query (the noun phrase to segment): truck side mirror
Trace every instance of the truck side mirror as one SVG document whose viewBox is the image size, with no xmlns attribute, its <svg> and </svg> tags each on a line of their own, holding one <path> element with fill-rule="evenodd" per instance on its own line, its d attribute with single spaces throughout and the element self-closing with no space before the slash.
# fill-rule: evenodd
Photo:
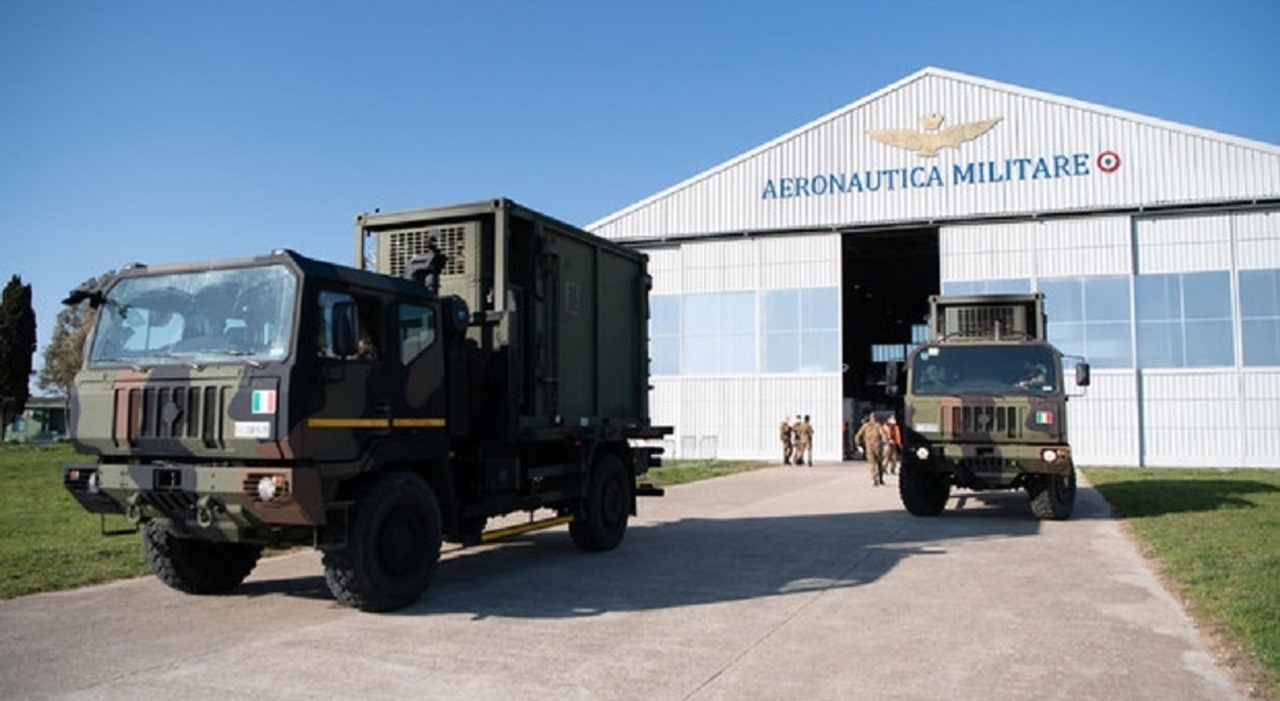
<svg viewBox="0 0 1280 701">
<path fill-rule="evenodd" d="M 1088 363 L 1080 362 L 1075 367 L 1075 381 L 1078 386 L 1084 387 L 1090 385 L 1090 367 Z"/>
<path fill-rule="evenodd" d="M 901 380 L 904 376 L 904 363 L 901 361 L 889 361 L 886 366 L 886 373 L 885 392 L 887 396 L 895 397 L 901 395 Z"/>
<path fill-rule="evenodd" d="M 356 306 L 353 301 L 336 302 L 332 307 L 332 316 L 331 337 L 329 341 L 331 350 L 336 357 L 343 358 L 351 357 L 357 355 L 357 323 Z"/>
</svg>

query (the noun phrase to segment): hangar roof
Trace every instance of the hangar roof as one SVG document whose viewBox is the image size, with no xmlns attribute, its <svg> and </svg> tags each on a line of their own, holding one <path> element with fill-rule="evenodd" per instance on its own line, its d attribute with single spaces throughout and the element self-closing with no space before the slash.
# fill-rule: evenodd
<svg viewBox="0 0 1280 701">
<path fill-rule="evenodd" d="M 585 227 L 607 238 L 638 241 L 775 231 L 845 229 L 1104 211 L 1117 211 L 1280 200 L 1280 147 L 932 67 L 928 67 L 861 99 Z"/>
</svg>

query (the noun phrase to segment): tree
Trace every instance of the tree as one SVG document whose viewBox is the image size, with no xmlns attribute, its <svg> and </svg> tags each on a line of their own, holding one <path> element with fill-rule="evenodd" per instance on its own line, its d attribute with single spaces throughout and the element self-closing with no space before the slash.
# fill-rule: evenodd
<svg viewBox="0 0 1280 701">
<path fill-rule="evenodd" d="M 81 368 L 85 341 L 96 320 L 97 310 L 90 307 L 88 299 L 66 307 L 57 315 L 50 343 L 43 352 L 44 364 L 37 377 L 37 384 L 42 389 L 56 389 L 68 397 L 76 375 Z M 91 290 L 98 289 L 108 281 L 114 272 L 108 272 L 98 277 L 86 280 L 78 289 Z"/>
<path fill-rule="evenodd" d="M 36 348 L 36 320 L 32 302 L 31 286 L 22 284 L 20 276 L 14 275 L 4 289 L 0 307 L 0 420 L 0 442 L 6 437 L 8 425 L 25 410 L 25 406 L 30 394 L 29 382 L 32 369 L 32 358 Z"/>
</svg>

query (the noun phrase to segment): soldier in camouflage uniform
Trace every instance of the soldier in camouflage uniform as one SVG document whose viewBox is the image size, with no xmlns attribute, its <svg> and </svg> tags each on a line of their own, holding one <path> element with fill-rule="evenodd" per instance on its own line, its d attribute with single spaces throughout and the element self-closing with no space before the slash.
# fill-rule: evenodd
<svg viewBox="0 0 1280 701">
<path fill-rule="evenodd" d="M 779 435 L 782 446 L 784 464 L 790 465 L 793 452 L 793 434 L 790 422 L 788 418 L 784 417 L 779 426 Z"/>
<path fill-rule="evenodd" d="M 802 465 L 807 464 L 812 467 L 812 439 L 814 431 L 810 421 L 810 417 L 805 415 L 802 422 L 793 429 L 795 435 L 796 449 L 796 465 Z"/>
<path fill-rule="evenodd" d="M 884 473 L 885 469 L 884 460 L 884 435 L 883 426 L 874 412 L 868 415 L 867 421 L 863 423 L 856 436 L 855 440 L 860 450 L 864 451 L 869 465 L 873 486 L 880 486 L 884 484 Z"/>
</svg>

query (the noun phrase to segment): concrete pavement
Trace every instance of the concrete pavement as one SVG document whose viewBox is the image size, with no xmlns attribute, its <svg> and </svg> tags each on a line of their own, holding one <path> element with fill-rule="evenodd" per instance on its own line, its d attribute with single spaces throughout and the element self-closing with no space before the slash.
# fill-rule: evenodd
<svg viewBox="0 0 1280 701">
<path fill-rule="evenodd" d="M 1203 645 L 1188 618 L 1130 546 L 1097 493 L 1085 486 L 1070 522 L 1036 522 L 1021 493 L 970 496 L 935 519 L 914 518 L 901 508 L 895 487 L 872 489 L 863 462 L 803 468 L 776 468 L 672 488 L 663 499 L 644 499 L 619 550 L 587 555 L 572 548 L 564 526 L 491 546 L 446 552 L 431 590 L 418 604 L 392 614 L 370 615 L 336 607 L 324 585 L 318 554 L 305 551 L 263 561 L 244 587 L 225 597 L 192 597 L 172 591 L 150 578 L 0 602 L 0 698 L 7 699 L 431 699 L 1026 699 L 1242 699 Z"/>
</svg>

